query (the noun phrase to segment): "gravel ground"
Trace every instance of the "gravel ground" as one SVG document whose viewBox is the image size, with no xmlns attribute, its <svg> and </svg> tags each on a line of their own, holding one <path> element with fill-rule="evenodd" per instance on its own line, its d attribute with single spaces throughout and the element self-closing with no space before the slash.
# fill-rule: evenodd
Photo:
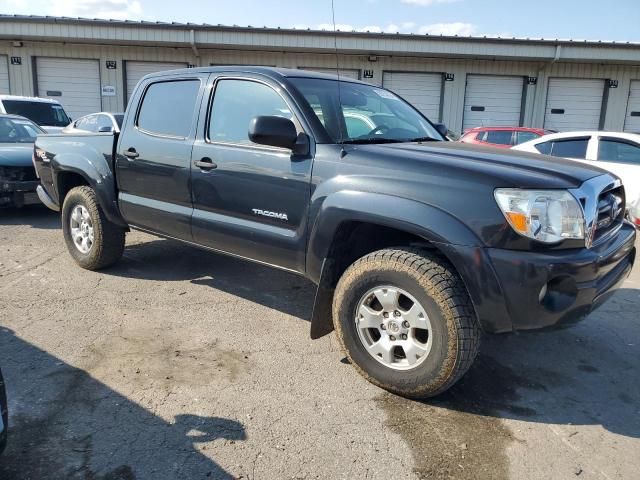
<svg viewBox="0 0 640 480">
<path fill-rule="evenodd" d="M 262 479 L 332 478 L 579 479 L 638 479 L 640 452 L 640 274 L 637 268 L 614 298 L 580 324 L 567 330 L 485 338 L 479 360 L 458 385 L 436 400 L 412 402 L 383 392 L 360 378 L 342 356 L 333 335 L 312 342 L 309 338 L 309 321 L 313 298 L 313 286 L 299 277 L 136 232 L 128 235 L 124 259 L 115 267 L 97 274 L 78 268 L 65 251 L 57 215 L 42 208 L 0 211 L 0 363 L 7 382 L 11 417 L 8 448 L 0 460 L 0 479 L 80 479 L 99 480 L 231 478 Z"/>
</svg>

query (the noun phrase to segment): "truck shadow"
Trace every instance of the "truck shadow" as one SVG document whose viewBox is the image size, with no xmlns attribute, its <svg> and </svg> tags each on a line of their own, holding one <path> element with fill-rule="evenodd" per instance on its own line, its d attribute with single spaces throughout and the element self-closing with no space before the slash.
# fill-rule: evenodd
<svg viewBox="0 0 640 480">
<path fill-rule="evenodd" d="M 171 423 L 166 421 L 92 377 L 90 372 L 72 366 L 16 336 L 8 329 L 0 327 L 0 350 L 9 399 L 9 440 L 7 449 L 0 458 L 0 477 L 4 480 L 46 478 L 109 480 L 133 480 L 137 478 L 215 478 L 225 479 L 234 477 L 213 460 L 203 454 L 196 444 L 222 439 L 237 441 L 246 440 L 245 427 L 240 423 L 231 419 L 185 414 L 176 415 Z"/>
<path fill-rule="evenodd" d="M 640 309 L 640 290 L 624 288 L 618 291 L 611 300 L 579 325 L 563 330 L 512 335 L 485 336 L 480 356 L 466 376 L 448 392 L 422 404 L 437 406 L 477 415 L 553 424 L 600 425 L 610 431 L 631 437 L 640 437 L 640 417 L 636 408 L 640 403 L 640 352 L 640 324 L 637 313 Z M 202 251 L 173 241 L 155 240 L 141 244 L 128 246 L 123 260 L 106 274 L 154 280 L 188 280 L 195 284 L 208 286 L 306 320 L 310 318 L 314 292 L 313 285 L 301 277 L 230 257 Z M 392 403 L 411 402 L 394 396 Z"/>
<path fill-rule="evenodd" d="M 139 244 L 127 245 L 123 258 L 113 267 L 104 271 L 105 274 L 148 280 L 171 281 L 189 281 L 195 285 L 204 285 L 305 320 L 310 320 L 315 290 L 312 283 L 303 277 L 269 267 L 224 255 L 206 251 L 175 241 L 158 239 Z"/>
<path fill-rule="evenodd" d="M 51 211 L 43 205 L 29 205 L 19 208 L 0 208 L 0 225 L 29 225 L 37 229 L 55 229 L 60 228 L 60 217 L 59 213 Z"/>
</svg>

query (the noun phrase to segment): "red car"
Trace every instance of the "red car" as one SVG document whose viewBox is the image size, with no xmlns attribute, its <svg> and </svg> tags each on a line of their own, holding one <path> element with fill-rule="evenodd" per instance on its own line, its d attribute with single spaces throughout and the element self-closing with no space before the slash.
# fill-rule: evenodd
<svg viewBox="0 0 640 480">
<path fill-rule="evenodd" d="M 555 132 L 550 130 L 522 127 L 477 127 L 468 130 L 463 134 L 459 141 L 465 143 L 469 143 L 496 147 L 501 148 L 508 148 L 537 138 L 544 135 Z"/>
</svg>

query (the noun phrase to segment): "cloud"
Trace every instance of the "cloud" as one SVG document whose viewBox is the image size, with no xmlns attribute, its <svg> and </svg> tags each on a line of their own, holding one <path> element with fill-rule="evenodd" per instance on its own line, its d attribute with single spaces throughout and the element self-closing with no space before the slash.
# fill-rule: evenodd
<svg viewBox="0 0 640 480">
<path fill-rule="evenodd" d="M 430 6 L 438 4 L 451 3 L 452 3 L 456 2 L 461 0 L 401 0 L 401 3 L 409 4 L 413 5 L 422 6 Z"/>
<path fill-rule="evenodd" d="M 477 27 L 471 23 L 454 22 L 452 23 L 438 23 L 429 25 L 425 25 L 418 28 L 418 34 L 440 35 L 451 36 L 457 35 L 460 36 L 469 36 L 474 35 L 477 31 Z"/>
<path fill-rule="evenodd" d="M 134 20 L 142 18 L 142 5 L 140 0 L 4 0 L 0 2 L 0 6 L 4 11 L 9 10 L 13 13 L 20 14 L 29 14 L 74 17 L 113 19 L 119 19 L 121 20 L 128 19 Z"/>
<path fill-rule="evenodd" d="M 414 22 L 403 22 L 399 24 L 392 23 L 385 26 L 379 25 L 370 25 L 359 27 L 349 24 L 336 24 L 336 29 L 342 32 L 359 32 L 382 33 L 415 33 L 423 35 L 427 34 L 431 35 L 460 36 L 467 36 L 476 35 L 478 30 L 477 26 L 473 24 L 460 22 L 444 23 L 439 23 L 423 25 L 419 25 Z M 333 31 L 333 25 L 329 23 L 324 23 L 314 27 L 298 24 L 293 26 L 294 29 L 311 29 L 318 30 Z"/>
</svg>

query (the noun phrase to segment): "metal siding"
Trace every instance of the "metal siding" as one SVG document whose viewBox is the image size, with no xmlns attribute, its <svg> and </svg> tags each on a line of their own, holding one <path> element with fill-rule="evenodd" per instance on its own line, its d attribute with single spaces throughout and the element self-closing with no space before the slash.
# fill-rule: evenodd
<svg viewBox="0 0 640 480">
<path fill-rule="evenodd" d="M 73 119 L 84 115 L 101 111 L 100 82 L 99 65 L 97 60 L 52 58 L 36 58 L 36 67 L 38 91 L 39 96 L 58 100 Z M 52 96 L 47 93 L 52 91 L 61 92 L 61 96 Z"/>
<path fill-rule="evenodd" d="M 545 111 L 544 128 L 560 131 L 581 130 L 598 130 L 599 127 L 604 89 L 604 81 L 596 79 L 550 78 L 548 84 L 547 102 Z M 563 110 L 565 113 L 551 113 L 553 110 Z"/>
<path fill-rule="evenodd" d="M 8 57 L 4 55 L 0 55 L 0 94 L 9 94 L 10 92 L 9 76 L 8 65 Z"/>
<path fill-rule="evenodd" d="M 436 73 L 383 72 L 383 87 L 395 92 L 413 105 L 431 120 L 436 122 L 440 121 L 440 109 L 442 94 L 442 87 L 443 79 L 442 74 Z"/>
<path fill-rule="evenodd" d="M 630 84 L 630 89 L 627 108 L 624 125 L 624 131 L 627 132 L 640 133 L 640 80 L 632 80 Z"/>
<path fill-rule="evenodd" d="M 463 120 L 463 130 L 483 126 L 519 126 L 521 114 L 523 83 L 523 77 L 484 75 L 467 75 Z M 480 107 L 482 111 L 473 110 Z"/>
<path fill-rule="evenodd" d="M 133 93 L 135 87 L 141 78 L 148 74 L 161 71 L 184 68 L 188 65 L 185 63 L 170 63 L 150 62 L 130 61 L 125 61 L 126 75 L 126 85 L 127 99 L 129 99 Z"/>
</svg>

